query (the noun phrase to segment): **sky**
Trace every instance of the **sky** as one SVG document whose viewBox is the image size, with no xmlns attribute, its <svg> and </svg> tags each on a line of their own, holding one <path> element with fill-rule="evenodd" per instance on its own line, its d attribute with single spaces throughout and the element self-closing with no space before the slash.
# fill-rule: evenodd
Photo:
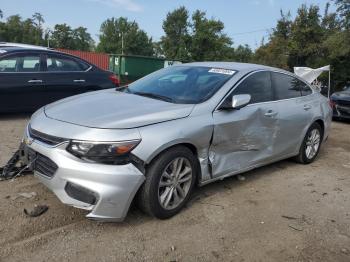
<svg viewBox="0 0 350 262">
<path fill-rule="evenodd" d="M 140 28 L 146 31 L 154 40 L 158 41 L 163 34 L 162 23 L 167 13 L 182 5 L 186 7 L 191 13 L 195 10 L 199 9 L 207 12 L 207 17 L 211 18 L 220 19 L 225 25 L 225 33 L 233 39 L 235 46 L 242 44 L 248 44 L 254 49 L 258 47 L 263 37 L 267 38 L 269 34 L 269 30 L 275 26 L 277 20 L 280 16 L 280 10 L 289 11 L 294 15 L 301 4 L 315 4 L 320 6 L 322 15 L 325 7 L 328 0 L 0 0 L 0 9 L 3 11 L 5 18 L 10 15 L 18 14 L 25 18 L 31 17 L 33 13 L 38 12 L 44 15 L 45 23 L 46 27 L 53 28 L 55 24 L 62 23 L 66 23 L 74 28 L 80 26 L 86 27 L 94 39 L 98 41 L 98 36 L 101 23 L 108 18 L 124 16 L 131 20 L 135 20 L 139 24 Z"/>
</svg>

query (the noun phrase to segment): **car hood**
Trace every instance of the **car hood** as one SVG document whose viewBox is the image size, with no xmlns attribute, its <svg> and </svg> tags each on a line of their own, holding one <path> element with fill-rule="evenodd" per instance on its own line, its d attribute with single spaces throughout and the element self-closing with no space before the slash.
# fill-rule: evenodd
<svg viewBox="0 0 350 262">
<path fill-rule="evenodd" d="M 47 117 L 53 119 L 77 125 L 95 128 L 114 129 L 121 129 L 134 128 L 172 120 L 187 117 L 191 112 L 194 106 L 189 104 L 175 104 L 162 101 L 137 95 L 119 92 L 112 89 L 95 92 L 87 93 L 80 95 L 67 98 L 46 106 L 44 110 Z"/>
<path fill-rule="evenodd" d="M 343 92 L 337 92 L 332 94 L 331 98 L 335 100 L 343 100 L 350 101 L 350 92 L 346 91 L 341 91 Z"/>
</svg>

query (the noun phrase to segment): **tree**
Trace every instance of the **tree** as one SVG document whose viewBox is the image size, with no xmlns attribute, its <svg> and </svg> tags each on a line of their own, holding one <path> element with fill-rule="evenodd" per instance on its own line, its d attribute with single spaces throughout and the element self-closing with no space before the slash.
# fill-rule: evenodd
<svg viewBox="0 0 350 262">
<path fill-rule="evenodd" d="M 237 62 L 246 62 L 244 63 L 251 62 L 253 59 L 253 54 L 254 54 L 251 48 L 247 45 L 239 45 L 238 47 L 233 50 L 233 60 Z"/>
<path fill-rule="evenodd" d="M 289 44 L 291 36 L 291 27 L 292 23 L 290 11 L 286 15 L 282 10 L 280 11 L 281 17 L 277 22 L 276 28 L 273 29 L 268 43 L 265 44 L 262 40 L 261 46 L 256 50 L 255 55 L 255 61 L 258 63 L 264 64 L 281 68 L 289 70 L 288 62 L 289 56 Z"/>
<path fill-rule="evenodd" d="M 0 17 L 2 20 L 3 16 L 3 12 L 0 8 Z"/>
<path fill-rule="evenodd" d="M 83 27 L 79 27 L 75 29 L 72 32 L 73 43 L 74 49 L 85 51 L 88 51 L 93 49 L 94 47 L 94 42 L 91 36 L 87 31 L 87 28 Z"/>
<path fill-rule="evenodd" d="M 71 27 L 64 23 L 65 24 L 56 24 L 54 27 L 54 29 L 51 35 L 51 43 L 52 47 L 60 48 L 73 49 L 74 49 L 74 45 L 72 37 L 72 31 Z"/>
<path fill-rule="evenodd" d="M 184 61 L 188 61 L 190 58 L 189 50 L 190 44 L 189 26 L 190 26 L 188 19 L 189 19 L 189 15 L 187 9 L 183 6 L 167 14 L 166 18 L 163 22 L 163 29 L 166 35 L 161 38 L 161 44 L 164 54 L 168 59 Z"/>
<path fill-rule="evenodd" d="M 45 21 L 43 15 L 37 12 L 32 16 L 32 20 L 36 28 L 35 33 L 36 39 L 35 44 L 39 45 L 43 44 L 43 30 L 42 25 Z"/>
<path fill-rule="evenodd" d="M 345 29 L 350 29 L 350 0 L 334 0 L 334 1 L 337 6 L 337 12 L 339 12 L 340 16 L 342 19 L 342 24 Z"/>
<path fill-rule="evenodd" d="M 138 25 L 135 21 L 129 22 L 127 18 L 122 17 L 120 18 L 112 18 L 108 19 L 101 24 L 99 39 L 100 41 L 97 47 L 98 51 L 109 53 L 141 55 L 149 56 L 153 55 L 153 43 L 152 38 L 149 38 L 145 31 L 141 30 Z"/>
<path fill-rule="evenodd" d="M 201 61 L 210 60 L 214 61 L 223 60 L 227 57 L 227 53 L 232 44 L 232 40 L 223 32 L 224 24 L 220 20 L 210 19 L 205 18 L 207 13 L 196 10 L 192 16 L 192 34 L 191 45 L 190 49 L 191 57 L 194 61 Z"/>
<path fill-rule="evenodd" d="M 52 47 L 58 48 L 62 48 L 76 50 L 88 51 L 92 49 L 94 44 L 93 40 L 91 36 L 87 31 L 87 29 L 83 27 L 79 27 L 73 30 L 69 25 L 65 24 L 56 24 L 50 38 L 50 42 Z"/>
</svg>

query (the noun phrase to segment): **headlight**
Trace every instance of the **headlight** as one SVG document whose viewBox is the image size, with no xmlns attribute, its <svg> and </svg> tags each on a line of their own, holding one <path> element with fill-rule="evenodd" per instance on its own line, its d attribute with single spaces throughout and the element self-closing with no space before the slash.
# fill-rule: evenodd
<svg viewBox="0 0 350 262">
<path fill-rule="evenodd" d="M 79 158 L 93 162 L 108 164 L 125 164 L 129 162 L 130 152 L 139 144 L 140 140 L 136 140 L 121 142 L 98 142 L 80 141 L 72 140 L 68 146 L 66 150 L 75 156 Z"/>
</svg>

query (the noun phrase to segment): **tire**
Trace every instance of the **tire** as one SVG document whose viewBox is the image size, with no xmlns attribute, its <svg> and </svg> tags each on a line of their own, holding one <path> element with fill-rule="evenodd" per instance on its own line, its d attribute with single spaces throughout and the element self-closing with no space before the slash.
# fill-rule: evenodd
<svg viewBox="0 0 350 262">
<path fill-rule="evenodd" d="M 144 183 L 141 187 L 138 193 L 137 200 L 139 208 L 144 212 L 152 216 L 162 219 L 170 218 L 180 212 L 180 211 L 188 201 L 195 185 L 199 166 L 197 159 L 187 147 L 181 146 L 176 146 L 164 152 L 154 159 L 146 171 L 146 179 Z M 190 173 L 187 168 L 192 168 Z M 183 188 L 182 192 L 178 187 Z M 179 172 L 175 171 L 179 168 Z M 180 203 L 178 199 L 182 199 Z M 176 179 L 176 174 L 178 175 Z M 181 181 L 186 181 L 182 183 Z"/>
<path fill-rule="evenodd" d="M 310 127 L 307 132 L 305 136 L 298 155 L 294 158 L 298 163 L 305 164 L 309 164 L 313 162 L 316 158 L 319 152 L 322 143 L 323 137 L 323 131 L 321 127 L 318 123 L 314 122 Z M 315 142 L 317 142 L 316 136 L 313 140 L 312 136 L 317 133 L 318 139 L 318 145 L 316 146 Z M 310 149 L 310 145 L 311 147 L 313 149 Z"/>
</svg>

